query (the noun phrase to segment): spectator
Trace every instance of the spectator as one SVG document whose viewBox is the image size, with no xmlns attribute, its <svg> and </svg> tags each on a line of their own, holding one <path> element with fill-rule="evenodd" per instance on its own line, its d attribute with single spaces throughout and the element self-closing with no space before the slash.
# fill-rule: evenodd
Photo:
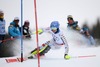
<svg viewBox="0 0 100 67">
<path fill-rule="evenodd" d="M 91 34 L 90 34 L 88 26 L 86 24 L 84 25 L 83 26 L 81 30 L 80 29 L 81 34 L 83 34 L 88 40 L 89 44 L 95 45 L 95 41 Z"/>
<path fill-rule="evenodd" d="M 1 9 L 0 12 L 0 43 L 2 43 L 4 39 L 6 33 L 5 30 L 5 23 L 6 23 L 4 19 L 4 13 Z"/>
<path fill-rule="evenodd" d="M 19 23 L 18 25 L 19 21 L 19 19 L 20 18 L 16 17 L 14 19 L 10 24 L 9 28 L 8 29 L 8 33 L 9 33 L 11 37 L 16 38 L 14 37 L 19 37 L 21 35 L 20 28 Z"/>
<path fill-rule="evenodd" d="M 29 27 L 30 23 L 27 19 L 24 23 L 23 27 L 22 25 L 23 35 L 27 38 L 31 38 Z"/>
<path fill-rule="evenodd" d="M 71 16 L 73 15 L 68 15 L 67 19 L 68 21 L 68 26 L 66 27 L 76 30 L 80 30 L 79 26 L 78 25 L 78 21 L 74 21 L 73 17 Z"/>
</svg>

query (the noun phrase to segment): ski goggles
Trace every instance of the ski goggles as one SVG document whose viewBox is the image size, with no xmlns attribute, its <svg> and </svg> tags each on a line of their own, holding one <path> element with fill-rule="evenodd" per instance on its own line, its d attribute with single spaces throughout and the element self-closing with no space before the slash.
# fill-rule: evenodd
<svg viewBox="0 0 100 67">
<path fill-rule="evenodd" d="M 55 27 L 51 27 L 51 30 L 57 30 L 57 28 Z"/>
</svg>

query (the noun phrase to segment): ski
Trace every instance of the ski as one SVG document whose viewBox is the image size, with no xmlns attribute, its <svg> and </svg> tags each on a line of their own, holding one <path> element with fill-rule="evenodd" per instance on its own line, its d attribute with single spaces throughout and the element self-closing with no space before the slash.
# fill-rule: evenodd
<svg viewBox="0 0 100 67">
<path fill-rule="evenodd" d="M 6 59 L 5 59 L 7 63 L 20 62 L 21 62 L 21 60 L 25 61 L 29 59 L 27 58 L 8 58 Z M 87 58 L 96 57 L 96 55 L 82 55 L 78 56 L 71 56 L 70 59 L 73 59 L 78 58 L 76 59 L 81 58 Z M 35 59 L 37 58 L 33 58 L 31 59 Z M 42 56 L 41 58 L 43 59 Z M 45 58 L 44 57 L 44 59 L 45 59 Z M 46 57 L 46 59 L 47 59 L 47 58 Z M 53 59 L 54 59 L 54 58 L 53 57 Z"/>
</svg>

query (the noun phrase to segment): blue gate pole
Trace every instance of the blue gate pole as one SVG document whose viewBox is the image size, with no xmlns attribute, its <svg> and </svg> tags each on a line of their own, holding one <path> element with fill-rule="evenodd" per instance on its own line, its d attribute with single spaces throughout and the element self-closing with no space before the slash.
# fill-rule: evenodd
<svg viewBox="0 0 100 67">
<path fill-rule="evenodd" d="M 21 62 L 23 62 L 23 30 L 22 25 L 23 27 L 23 0 L 21 0 Z"/>
</svg>

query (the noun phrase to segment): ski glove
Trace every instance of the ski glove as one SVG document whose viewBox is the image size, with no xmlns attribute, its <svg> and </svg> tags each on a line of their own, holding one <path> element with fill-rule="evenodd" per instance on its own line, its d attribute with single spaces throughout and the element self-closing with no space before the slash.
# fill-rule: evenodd
<svg viewBox="0 0 100 67">
<path fill-rule="evenodd" d="M 65 60 L 69 60 L 71 57 L 67 54 L 65 54 L 64 57 Z"/>
<path fill-rule="evenodd" d="M 42 34 L 43 33 L 43 29 L 38 29 L 38 34 Z M 35 34 L 36 34 L 36 30 L 35 32 L 32 33 Z"/>
</svg>

